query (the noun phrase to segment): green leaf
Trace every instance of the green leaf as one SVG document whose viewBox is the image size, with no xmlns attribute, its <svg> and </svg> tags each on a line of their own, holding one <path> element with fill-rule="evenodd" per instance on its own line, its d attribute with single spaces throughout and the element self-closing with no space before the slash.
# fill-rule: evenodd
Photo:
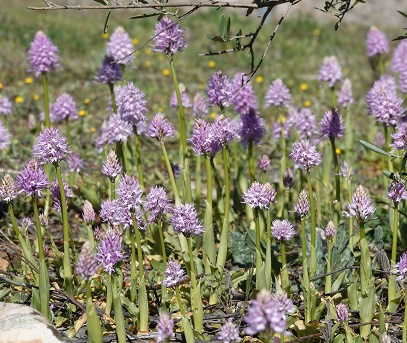
<svg viewBox="0 0 407 343">
<path fill-rule="evenodd" d="M 379 154 L 386 156 L 392 157 L 393 155 L 370 143 L 363 140 L 359 140 L 360 143 L 369 150 L 370 150 Z"/>
<path fill-rule="evenodd" d="M 224 16 L 222 16 L 220 24 L 220 30 L 222 38 L 226 37 L 227 31 L 227 24 Z"/>
<path fill-rule="evenodd" d="M 254 263 L 256 250 L 255 249 L 255 245 L 251 239 L 250 239 L 249 235 L 234 231 L 230 233 L 231 251 L 233 259 L 237 264 L 245 265 L 250 265 Z"/>
<path fill-rule="evenodd" d="M 214 41 L 223 42 L 225 42 L 225 39 L 223 37 L 214 35 L 213 34 L 209 34 L 208 33 L 207 38 Z"/>
<path fill-rule="evenodd" d="M 407 13 L 397 10 L 398 13 L 407 18 Z"/>
<path fill-rule="evenodd" d="M 391 179 L 393 179 L 394 173 L 392 172 L 386 171 L 382 171 L 382 174 L 387 177 Z"/>
<path fill-rule="evenodd" d="M 94 1 L 101 4 L 105 6 L 109 5 L 108 4 L 106 1 L 102 0 L 92 0 Z"/>
<path fill-rule="evenodd" d="M 89 339 L 89 342 L 93 343 L 102 342 L 103 340 L 103 336 L 99 318 L 96 311 L 91 297 L 88 297 L 87 302 L 86 310 L 87 314 L 87 327 Z"/>
<path fill-rule="evenodd" d="M 1 290 L 0 291 L 0 300 L 7 296 L 11 291 L 11 288 L 5 288 Z"/>
<path fill-rule="evenodd" d="M 344 334 L 340 334 L 338 335 L 334 338 L 332 342 L 335 343 L 340 343 L 344 342 L 345 338 L 345 335 Z"/>
</svg>

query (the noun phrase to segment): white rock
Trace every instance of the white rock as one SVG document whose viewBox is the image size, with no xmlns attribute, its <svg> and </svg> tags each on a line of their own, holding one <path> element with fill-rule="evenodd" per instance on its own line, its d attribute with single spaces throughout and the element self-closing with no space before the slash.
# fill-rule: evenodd
<svg viewBox="0 0 407 343">
<path fill-rule="evenodd" d="M 62 336 L 42 314 L 30 307 L 25 305 L 0 302 L 0 343 L 56 343 L 63 342 Z"/>
</svg>

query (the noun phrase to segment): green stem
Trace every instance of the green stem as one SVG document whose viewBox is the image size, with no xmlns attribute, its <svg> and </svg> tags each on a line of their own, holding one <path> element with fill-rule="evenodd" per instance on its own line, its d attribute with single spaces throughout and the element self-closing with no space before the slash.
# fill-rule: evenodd
<svg viewBox="0 0 407 343">
<path fill-rule="evenodd" d="M 307 174 L 307 179 L 309 195 L 310 206 L 311 218 L 311 243 L 310 266 L 310 278 L 312 279 L 315 277 L 317 260 L 316 262 L 316 222 L 315 203 L 312 186 L 311 179 L 310 171 L 309 170 L 305 173 Z"/>
<path fill-rule="evenodd" d="M 266 289 L 269 290 L 271 289 L 271 285 L 272 263 L 272 256 L 271 245 L 272 241 L 271 230 L 271 207 L 267 212 L 267 233 L 266 252 L 265 271 L 265 275 Z"/>
<path fill-rule="evenodd" d="M 110 200 L 114 200 L 115 198 L 115 180 L 110 180 Z"/>
<path fill-rule="evenodd" d="M 332 276 L 330 275 L 331 271 L 331 246 L 332 244 L 330 239 L 327 239 L 327 254 L 328 252 L 327 261 L 327 271 L 326 271 L 328 275 L 326 276 L 325 293 L 331 293 L 332 289 L 331 285 L 332 283 Z"/>
<path fill-rule="evenodd" d="M 137 228 L 133 226 L 131 233 L 130 231 L 131 249 L 131 260 L 130 258 L 131 266 L 130 264 L 131 268 L 130 270 L 131 274 L 131 281 L 132 279 L 130 290 L 130 295 L 131 299 L 130 300 L 134 303 L 136 302 L 137 294 L 137 284 L 136 280 L 137 280 L 136 258 L 136 249 L 135 234 L 135 230 L 137 230 Z M 132 211 L 133 223 L 134 223 L 135 219 Z"/>
<path fill-rule="evenodd" d="M 87 321 L 88 341 L 91 343 L 99 343 L 103 341 L 103 336 L 101 327 L 99 319 L 92 300 L 92 296 L 91 292 L 90 281 L 86 281 L 86 292 L 87 300 L 86 305 Z"/>
<path fill-rule="evenodd" d="M 384 124 L 384 128 L 385 146 L 385 151 L 389 151 L 389 147 L 390 141 L 389 132 L 388 128 L 386 124 Z M 393 172 L 393 164 L 391 158 L 388 158 L 388 170 L 391 172 Z"/>
<path fill-rule="evenodd" d="M 114 316 L 116 328 L 116 331 L 118 343 L 126 343 L 126 334 L 124 318 L 122 307 L 122 305 L 120 295 L 120 288 L 118 284 L 119 282 L 119 277 L 113 277 L 112 284 L 113 303 L 114 311 Z"/>
<path fill-rule="evenodd" d="M 184 196 L 184 201 L 190 203 L 192 200 L 192 195 L 190 179 L 189 168 L 189 164 L 187 151 L 186 132 L 186 127 L 184 115 L 184 111 L 178 82 L 175 68 L 174 64 L 173 55 L 170 58 L 170 68 L 176 94 L 178 104 L 178 108 L 180 131 L 180 143 L 182 156 L 183 174 Z"/>
<path fill-rule="evenodd" d="M 392 245 L 391 262 L 395 264 L 396 262 L 397 245 L 398 237 L 398 223 L 399 217 L 398 204 L 396 203 L 395 202 L 394 213 L 393 230 Z"/>
<path fill-rule="evenodd" d="M 354 342 L 351 331 L 349 327 L 348 323 L 344 323 L 344 326 L 346 338 L 346 343 L 352 343 Z"/>
<path fill-rule="evenodd" d="M 33 205 L 37 236 L 39 256 L 39 282 L 40 304 L 40 312 L 48 319 L 49 307 L 49 280 L 48 269 L 46 264 L 44 252 L 43 247 L 43 241 L 40 222 L 39 217 L 38 204 L 38 196 L 34 193 L 33 200 Z"/>
<path fill-rule="evenodd" d="M 165 240 L 163 230 L 163 221 L 164 220 L 160 219 L 158 224 L 158 228 L 160 237 L 162 254 L 163 258 L 164 265 L 164 269 L 166 268 L 167 264 L 167 257 L 165 247 Z"/>
<path fill-rule="evenodd" d="M 178 303 L 179 309 L 181 313 L 182 317 L 186 317 L 185 310 L 183 305 L 181 296 L 180 295 L 179 287 L 178 285 L 175 289 L 176 293 L 176 295 Z"/>
<path fill-rule="evenodd" d="M 381 54 L 380 53 L 378 59 L 379 59 L 378 63 L 379 61 L 379 69 L 380 75 L 383 75 L 384 73 L 384 64 L 383 59 Z"/>
<path fill-rule="evenodd" d="M 286 260 L 286 256 L 285 241 L 281 241 L 280 244 L 281 259 L 282 267 L 281 273 L 282 283 L 282 287 L 288 294 L 289 283 L 288 272 Z"/>
<path fill-rule="evenodd" d="M 109 87 L 111 99 L 112 105 L 113 113 L 117 113 L 117 108 L 116 99 L 114 91 L 114 84 L 109 83 L 108 85 Z"/>
<path fill-rule="evenodd" d="M 130 172 L 128 159 L 127 158 L 127 143 L 125 140 L 124 142 L 120 142 L 119 144 L 121 147 L 122 158 L 123 166 L 123 171 L 126 173 Z"/>
<path fill-rule="evenodd" d="M 353 250 L 353 216 L 350 216 L 349 219 L 349 247 L 352 252 Z M 352 199 L 352 192 L 351 181 L 349 177 L 348 182 L 348 203 L 351 203 Z"/>
<path fill-rule="evenodd" d="M 180 311 L 181 312 L 182 320 L 183 327 L 186 340 L 187 343 L 195 343 L 195 341 L 193 331 L 189 320 L 186 316 L 185 311 L 180 294 L 179 287 L 175 288 L 177 300 Z"/>
<path fill-rule="evenodd" d="M 262 259 L 261 250 L 261 243 L 260 220 L 260 216 L 259 209 L 255 207 L 254 212 L 255 225 L 256 235 L 256 289 L 260 290 L 259 286 L 261 283 L 261 278 L 260 271 L 262 268 L 263 263 Z"/>
<path fill-rule="evenodd" d="M 391 262 L 391 266 L 393 270 L 396 263 L 397 246 L 398 238 L 398 228 L 399 216 L 398 205 L 396 202 L 394 205 L 394 209 L 393 213 L 394 217 L 393 224 L 392 243 Z M 388 299 L 389 305 L 396 297 L 396 275 L 391 274 L 389 277 L 388 294 Z"/>
<path fill-rule="evenodd" d="M 171 73 L 174 85 L 176 95 L 177 99 L 178 107 L 179 122 L 180 128 L 180 143 L 182 151 L 182 161 L 184 164 L 184 159 L 186 158 L 187 148 L 186 143 L 187 145 L 186 138 L 186 128 L 184 115 L 184 111 L 179 86 L 175 69 L 173 57 L 171 55 L 170 59 L 170 63 Z"/>
<path fill-rule="evenodd" d="M 304 297 L 305 299 L 305 320 L 307 324 L 311 319 L 311 299 L 310 286 L 308 272 L 307 258 L 306 239 L 305 222 L 305 218 L 301 218 L 301 230 L 302 252 L 302 257 L 303 279 L 303 285 L 305 293 Z"/>
<path fill-rule="evenodd" d="M 66 118 L 65 121 L 66 128 L 66 132 L 68 140 L 69 146 L 73 146 L 72 145 L 71 130 L 70 129 L 69 118 Z"/>
<path fill-rule="evenodd" d="M 175 200 L 175 204 L 178 205 L 181 203 L 175 179 L 169 158 L 163 141 L 160 141 L 160 144 L 164 158 L 166 163 L 167 169 L 168 174 L 170 179 L 171 185 Z"/>
<path fill-rule="evenodd" d="M 335 138 L 330 138 L 331 145 L 332 149 L 332 153 L 334 166 L 335 178 L 335 200 L 340 203 L 340 183 L 339 166 L 338 159 L 336 151 Z"/>
<path fill-rule="evenodd" d="M 368 245 L 366 238 L 365 231 L 364 222 L 360 220 L 359 224 L 360 234 L 361 256 L 360 276 L 361 280 L 361 290 L 362 296 L 367 296 L 367 290 L 370 280 L 371 282 L 372 277 L 371 262 Z"/>
<path fill-rule="evenodd" d="M 280 112 L 279 116 L 280 126 L 281 127 L 280 140 L 282 155 L 280 166 L 280 190 L 284 190 L 283 179 L 284 174 L 286 169 L 287 153 L 286 144 L 285 131 L 283 119 L 283 115 L 281 114 L 281 110 L 279 107 L 279 112 Z M 283 197 L 283 201 L 284 203 L 284 199 Z"/>
<path fill-rule="evenodd" d="M 9 202 L 8 205 L 9 214 L 10 218 L 14 231 L 21 246 L 25 259 L 31 264 L 30 268 L 35 267 L 33 268 L 38 269 L 38 265 L 35 260 L 29 248 L 20 231 L 17 224 L 16 219 L 14 215 L 13 207 L 11 202 Z"/>
<path fill-rule="evenodd" d="M 198 155 L 196 157 L 196 161 L 195 180 L 195 203 L 197 208 L 201 207 L 200 206 L 201 198 L 201 188 L 202 184 L 201 175 L 201 157 L 202 156 Z"/>
<path fill-rule="evenodd" d="M 134 212 L 133 210 L 131 213 L 132 215 L 133 227 L 136 240 L 137 247 L 137 251 L 139 267 L 139 276 L 141 279 L 144 275 L 143 258 L 143 257 L 141 241 L 140 233 L 138 227 L 138 226 Z"/>
<path fill-rule="evenodd" d="M 64 240 L 63 244 L 64 250 L 63 264 L 64 274 L 64 283 L 65 289 L 69 295 L 74 295 L 74 288 L 72 274 L 71 265 L 70 252 L 69 248 L 70 242 L 71 232 L 68 220 L 68 216 L 66 200 L 65 192 L 61 172 L 60 165 L 56 162 L 55 166 L 57 178 L 59 186 L 60 195 L 61 211 L 63 226 L 63 236 Z"/>
<path fill-rule="evenodd" d="M 88 238 L 91 246 L 94 251 L 95 248 L 95 243 L 93 231 L 92 226 L 91 224 L 87 224 L 87 228 Z"/>
<path fill-rule="evenodd" d="M 50 117 L 49 104 L 49 98 L 48 85 L 48 81 L 47 72 L 42 72 L 43 83 L 44 101 L 44 107 L 45 121 L 45 125 L 47 128 L 51 127 Z"/>
<path fill-rule="evenodd" d="M 251 140 L 248 145 L 248 152 L 249 172 L 250 180 L 251 182 L 255 181 L 255 166 L 253 152 L 253 140 Z"/>
<path fill-rule="evenodd" d="M 349 104 L 346 108 L 345 121 L 346 132 L 345 141 L 348 160 L 351 155 L 352 145 L 353 137 L 353 133 L 351 121 L 350 110 L 350 106 Z"/>
<path fill-rule="evenodd" d="M 205 157 L 206 175 L 207 188 L 207 192 L 205 212 L 204 220 L 205 230 L 203 236 L 204 263 L 205 269 L 205 273 L 209 275 L 213 272 L 211 268 L 216 264 L 216 252 L 214 235 L 213 226 L 213 215 L 212 182 L 212 170 L 210 161 L 210 157 Z"/>
<path fill-rule="evenodd" d="M 305 224 L 304 218 L 301 218 L 301 234 L 302 252 L 302 258 L 303 266 L 306 261 L 307 257 L 306 241 L 306 237 Z"/>
<path fill-rule="evenodd" d="M 407 289 L 405 289 L 405 299 L 404 297 L 405 307 L 404 316 L 402 332 L 402 343 L 406 343 L 407 341 L 407 304 Z"/>
<path fill-rule="evenodd" d="M 331 93 L 332 107 L 335 108 L 336 106 L 336 99 L 335 88 L 333 87 L 331 87 Z"/>
<path fill-rule="evenodd" d="M 144 188 L 144 182 L 142 166 L 141 155 L 141 143 L 140 138 L 137 132 L 137 127 L 135 126 L 133 127 L 134 133 L 135 149 L 137 166 L 138 176 L 140 185 Z"/>
<path fill-rule="evenodd" d="M 195 330 L 201 333 L 203 330 L 203 308 L 201 296 L 200 291 L 200 286 L 197 284 L 195 266 L 193 257 L 192 242 L 192 238 L 187 238 L 188 250 L 189 254 L 190 266 L 191 288 L 191 304 L 193 315 L 194 322 L 194 326 Z"/>
<path fill-rule="evenodd" d="M 229 150 L 227 146 L 224 146 L 222 150 L 223 154 L 224 169 L 225 175 L 225 188 L 224 211 L 224 215 L 221 236 L 220 240 L 220 244 L 218 253 L 217 266 L 219 269 L 223 269 L 225 265 L 227 254 L 228 245 L 229 239 L 229 235 L 230 225 L 229 221 L 230 211 L 230 201 L 231 203 L 230 194 L 230 173 Z"/>
<path fill-rule="evenodd" d="M 111 310 L 113 301 L 113 294 L 112 281 L 112 277 L 110 274 L 106 274 L 106 289 L 107 293 L 106 298 L 106 302 L 105 313 L 108 315 L 110 315 Z"/>
</svg>

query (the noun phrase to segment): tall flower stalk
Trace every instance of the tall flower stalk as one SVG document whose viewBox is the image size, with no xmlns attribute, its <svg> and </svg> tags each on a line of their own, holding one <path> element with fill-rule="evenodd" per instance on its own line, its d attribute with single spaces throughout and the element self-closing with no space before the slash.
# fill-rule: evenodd
<svg viewBox="0 0 407 343">
<path fill-rule="evenodd" d="M 184 191 L 184 200 L 189 203 L 192 199 L 192 193 L 190 180 L 189 159 L 187 151 L 186 134 L 186 128 L 183 105 L 175 68 L 174 63 L 173 57 L 171 54 L 170 61 L 170 65 L 171 73 L 177 98 L 180 130 L 180 141 L 182 157 L 182 168 Z"/>
<path fill-rule="evenodd" d="M 71 266 L 70 249 L 70 242 L 72 234 L 70 228 L 68 220 L 68 216 L 66 195 L 60 167 L 60 161 L 64 160 L 66 156 L 70 151 L 66 138 L 61 136 L 58 129 L 50 128 L 46 128 L 39 136 L 33 148 L 34 155 L 43 163 L 52 163 L 55 167 L 59 191 L 59 195 L 60 209 L 62 217 L 64 244 L 64 257 L 63 261 L 64 271 L 64 286 L 69 295 L 74 295 L 74 290 Z"/>
<path fill-rule="evenodd" d="M 310 277 L 311 279 L 315 277 L 317 263 L 316 254 L 316 211 L 310 172 L 311 168 L 320 164 L 322 160 L 321 154 L 317 151 L 315 146 L 311 144 L 308 140 L 302 140 L 293 144 L 293 148 L 290 156 L 291 156 L 294 162 L 302 166 L 306 171 L 308 187 L 310 205 L 311 219 L 311 239 L 310 262 Z"/>
<path fill-rule="evenodd" d="M 272 224 L 271 230 L 273 238 L 275 238 L 280 244 L 281 262 L 282 266 L 281 271 L 281 286 L 288 294 L 290 291 L 290 287 L 288 275 L 288 270 L 286 260 L 286 242 L 292 239 L 296 234 L 293 227 L 292 223 L 287 220 L 275 220 Z"/>
<path fill-rule="evenodd" d="M 61 171 L 59 163 L 54 164 L 56 171 L 57 179 L 59 187 L 61 202 L 61 210 L 63 226 L 63 233 L 64 241 L 63 245 L 64 249 L 64 256 L 63 260 L 64 270 L 64 278 L 65 288 L 69 295 L 73 295 L 74 291 L 71 263 L 70 252 L 69 247 L 70 243 L 71 231 L 68 220 L 68 214 L 66 200 L 64 185 L 62 179 Z"/>
<path fill-rule="evenodd" d="M 338 112 L 338 110 L 333 108 L 325 113 L 323 118 L 320 123 L 321 132 L 322 136 L 329 138 L 331 144 L 335 178 L 335 207 L 336 211 L 335 216 L 335 222 L 337 226 L 339 218 L 341 195 L 340 177 L 340 173 L 337 153 L 336 148 L 335 140 L 340 138 L 344 136 L 345 130 L 342 119 Z"/>
<path fill-rule="evenodd" d="M 189 270 L 191 281 L 191 290 L 190 294 L 191 298 L 191 304 L 194 322 L 194 329 L 201 333 L 203 329 L 203 308 L 200 287 L 200 283 L 197 282 L 195 265 L 192 245 L 193 243 L 193 237 L 202 235 L 204 229 L 198 219 L 197 212 L 192 204 L 181 204 L 173 209 L 171 220 L 171 224 L 175 233 L 181 234 L 185 236 L 187 240 L 189 262 L 190 266 Z"/>
<path fill-rule="evenodd" d="M 182 323 L 184 331 L 185 336 L 187 343 L 194 343 L 195 340 L 191 325 L 185 311 L 180 292 L 180 284 L 184 281 L 185 277 L 184 272 L 181 267 L 179 263 L 175 261 L 169 261 L 167 267 L 165 271 L 165 277 L 163 283 L 167 288 L 171 288 L 175 289 L 178 305 L 182 318 Z"/>
<path fill-rule="evenodd" d="M 42 233 L 39 216 L 38 205 L 38 195 L 34 193 L 33 200 L 33 204 L 35 223 L 36 227 L 37 237 L 39 256 L 39 282 L 40 304 L 40 310 L 43 315 L 48 319 L 49 307 L 49 292 L 50 286 L 49 281 L 48 268 L 46 264 L 44 250 L 43 242 Z"/>
<path fill-rule="evenodd" d="M 262 209 L 268 210 L 271 203 L 275 202 L 276 192 L 272 186 L 268 183 L 262 184 L 256 181 L 251 184 L 251 185 L 247 191 L 243 195 L 243 202 L 254 210 L 254 216 L 256 235 L 256 289 L 260 290 L 265 287 L 265 283 L 261 245 L 260 211 Z M 271 261 L 266 261 L 266 263 L 270 263 Z"/>
<path fill-rule="evenodd" d="M 130 82 L 122 88 L 121 88 L 117 103 L 117 110 L 122 120 L 126 121 L 132 126 L 134 138 L 137 169 L 139 182 L 142 187 L 144 187 L 143 169 L 141 159 L 141 148 L 140 135 L 138 127 L 145 124 L 146 120 L 147 104 L 144 93 Z"/>
<path fill-rule="evenodd" d="M 114 229 L 109 229 L 104 235 L 98 246 L 96 257 L 97 260 L 102 269 L 106 272 L 106 278 L 107 282 L 106 286 L 108 289 L 108 297 L 109 295 L 109 291 L 113 302 L 114 312 L 114 317 L 116 325 L 116 331 L 119 343 L 126 343 L 126 337 L 123 312 L 120 295 L 121 283 L 122 278 L 119 275 L 119 264 L 125 257 L 121 249 L 122 240 L 121 233 L 120 233 Z M 110 308 L 106 308 L 105 312 L 110 311 Z M 105 306 L 112 306 L 108 302 Z"/>
<path fill-rule="evenodd" d="M 14 213 L 12 202 L 18 195 L 19 191 L 18 187 L 14 179 L 7 173 L 2 180 L 0 184 L 0 199 L 6 202 L 8 206 L 8 211 L 11 223 L 14 230 L 16 236 L 19 242 L 25 259 L 31 264 L 30 268 L 34 268 L 38 269 L 38 266 L 33 256 L 30 248 L 20 231 Z"/>
<path fill-rule="evenodd" d="M 85 242 L 79 255 L 77 264 L 76 271 L 81 278 L 85 280 L 86 296 L 86 300 L 87 328 L 89 341 L 92 343 L 98 343 L 102 341 L 102 331 L 99 319 L 94 306 L 92 298 L 91 285 L 91 280 L 95 273 L 98 267 L 97 262 L 96 256 L 93 248 L 89 242 Z"/>
<path fill-rule="evenodd" d="M 205 210 L 205 230 L 203 234 L 203 240 L 204 260 L 205 272 L 209 274 L 211 273 L 211 266 L 216 265 L 216 252 L 213 226 L 212 199 L 212 179 L 211 162 L 213 162 L 213 158 L 217 152 L 221 149 L 221 143 L 217 139 L 218 134 L 216 124 L 211 124 L 201 119 L 197 119 L 194 124 L 193 135 L 189 141 L 191 142 L 193 151 L 198 155 L 204 156 L 206 160 L 207 184 L 207 202 Z"/>
<path fill-rule="evenodd" d="M 184 31 L 179 26 L 177 22 L 173 22 L 167 17 L 163 17 L 156 25 L 154 33 L 155 34 L 154 39 L 155 43 L 154 50 L 160 52 L 164 53 L 169 57 L 170 69 L 175 91 L 178 104 L 178 110 L 180 134 L 181 157 L 183 178 L 184 194 L 184 199 L 187 203 L 192 201 L 192 196 L 190 180 L 190 176 L 186 135 L 186 129 L 183 105 L 174 63 L 174 53 L 181 52 L 186 48 L 187 43 L 184 37 Z"/>
<path fill-rule="evenodd" d="M 336 232 L 334 224 L 331 220 L 325 229 L 325 233 L 327 245 L 327 267 L 326 274 L 327 272 L 325 287 L 325 293 L 329 294 L 332 290 L 332 277 L 331 273 L 332 269 L 331 270 L 332 256 L 331 258 L 332 252 L 332 245 L 334 237 Z"/>
<path fill-rule="evenodd" d="M 389 186 L 387 195 L 389 199 L 393 201 L 394 206 L 393 213 L 393 221 L 392 242 L 391 261 L 391 265 L 393 269 L 396 263 L 397 245 L 398 237 L 399 215 L 399 204 L 401 200 L 407 199 L 407 193 L 404 182 L 395 180 Z M 390 307 L 393 300 L 397 298 L 396 289 L 396 275 L 391 274 L 389 278 L 388 293 L 388 308 L 390 311 Z"/>
<path fill-rule="evenodd" d="M 219 143 L 222 148 L 222 152 L 224 168 L 225 193 L 224 202 L 224 214 L 220 242 L 216 264 L 217 267 L 222 270 L 225 264 L 229 239 L 230 222 L 230 208 L 231 204 L 230 189 L 230 156 L 228 144 L 237 137 L 236 128 L 230 119 L 223 115 L 215 117 L 215 121 L 213 124 L 213 133 L 217 142 Z"/>
<path fill-rule="evenodd" d="M 372 275 L 371 261 L 368 244 L 366 239 L 365 228 L 365 224 L 370 217 L 374 214 L 375 208 L 367 192 L 362 185 L 359 185 L 352 198 L 352 202 L 348 206 L 349 211 L 348 215 L 356 217 L 359 225 L 360 242 L 361 252 L 360 272 L 361 288 L 361 295 L 366 307 L 364 311 L 361 311 L 361 320 L 367 322 L 371 320 L 374 314 L 375 295 L 374 292 L 375 287 L 374 284 L 374 279 Z M 361 328 L 361 335 L 364 337 L 368 335 L 370 331 L 370 325 Z"/>
<path fill-rule="evenodd" d="M 311 320 L 311 297 L 308 272 L 307 253 L 305 222 L 307 216 L 310 210 L 310 205 L 306 191 L 302 190 L 299 194 L 297 202 L 294 206 L 294 211 L 300 216 L 301 234 L 302 256 L 302 261 L 303 285 L 305 292 L 305 319 L 307 323 Z"/>
<path fill-rule="evenodd" d="M 17 186 L 20 191 L 25 193 L 32 198 L 37 236 L 38 249 L 39 253 L 39 282 L 40 304 L 40 312 L 48 319 L 49 307 L 49 281 L 48 270 L 45 259 L 41 226 L 40 221 L 38 207 L 38 197 L 42 195 L 42 192 L 48 185 L 44 170 L 39 166 L 36 160 L 30 160 L 23 168 L 17 180 Z"/>
</svg>

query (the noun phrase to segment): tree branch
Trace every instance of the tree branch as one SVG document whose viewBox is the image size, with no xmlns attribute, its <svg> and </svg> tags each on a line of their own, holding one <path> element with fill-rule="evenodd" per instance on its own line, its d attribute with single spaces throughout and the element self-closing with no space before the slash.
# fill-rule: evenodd
<svg viewBox="0 0 407 343">
<path fill-rule="evenodd" d="M 250 3 L 241 3 L 217 1 L 205 1 L 195 2 L 191 1 L 167 3 L 140 3 L 128 5 L 91 6 L 71 5 L 58 5 L 51 2 L 46 2 L 48 6 L 43 7 L 27 6 L 28 9 L 33 10 L 104 10 L 127 9 L 144 9 L 161 7 L 162 8 L 187 7 L 205 7 L 220 8 L 225 7 L 232 8 L 255 9 L 277 6 L 276 5 L 288 2 L 288 0 L 267 0 L 269 1 Z"/>
</svg>

